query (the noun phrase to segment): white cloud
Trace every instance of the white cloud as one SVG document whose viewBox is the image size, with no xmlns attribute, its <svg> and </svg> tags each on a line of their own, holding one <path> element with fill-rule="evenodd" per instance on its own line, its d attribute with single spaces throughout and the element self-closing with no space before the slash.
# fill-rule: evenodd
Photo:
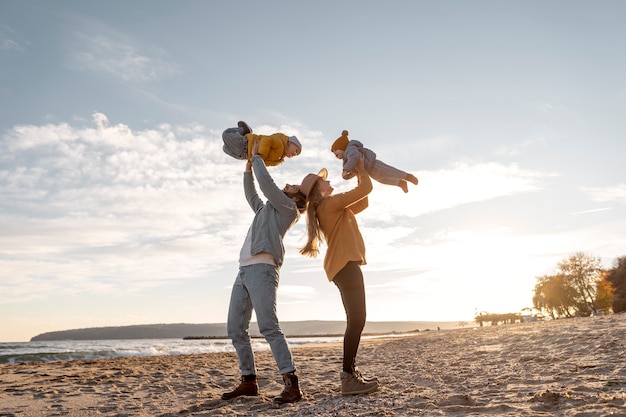
<svg viewBox="0 0 626 417">
<path fill-rule="evenodd" d="M 124 124 L 112 124 L 103 113 L 94 113 L 92 119 L 69 123 L 15 126 L 7 132 L 0 142 L 0 238 L 0 303 L 11 303 L 48 297 L 51 293 L 66 294 L 129 294 L 157 286 L 170 285 L 176 281 L 210 276 L 214 271 L 236 262 L 241 243 L 253 215 L 242 193 L 243 162 L 234 160 L 222 152 L 221 129 L 212 130 L 196 124 L 181 126 L 162 124 L 153 128 L 137 131 Z M 278 127 L 260 125 L 254 129 L 266 133 L 280 131 L 298 135 L 307 146 L 308 154 L 296 163 L 290 160 L 272 172 L 276 183 L 298 183 L 307 172 L 319 169 L 320 161 L 330 162 L 330 153 L 321 145 L 320 133 L 297 125 L 286 123 Z M 311 297 L 311 287 L 287 286 L 284 290 L 286 300 L 299 300 Z M 301 244 L 302 233 L 289 236 L 285 243 L 295 255 L 298 251 L 293 247 Z M 19 288 L 10 284 L 9 277 L 23 283 Z"/>
<path fill-rule="evenodd" d="M 114 39 L 110 36 L 104 35 L 94 35 L 78 32 L 74 34 L 78 40 L 78 44 L 72 52 L 70 58 L 71 66 L 82 70 L 86 70 L 108 74 L 127 82 L 144 83 L 156 81 L 179 73 L 180 71 L 177 65 L 168 61 L 165 52 L 158 49 L 147 52 L 142 50 L 131 41 Z"/>
<path fill-rule="evenodd" d="M 157 281 L 170 276 L 191 276 L 208 267 L 204 259 L 198 256 L 199 251 L 211 251 L 216 256 L 230 257 L 233 241 L 230 231 L 237 232 L 237 237 L 245 233 L 245 225 L 240 227 L 240 219 L 251 215 L 239 193 L 241 177 L 241 167 L 227 159 L 221 150 L 220 139 L 195 126 L 177 129 L 165 124 L 153 130 L 134 131 L 125 125 L 110 125 L 105 115 L 95 114 L 92 126 L 73 127 L 67 124 L 14 127 L 0 144 L 0 209 L 3 234 L 0 238 L 0 253 L 5 254 L 1 275 L 24 277 L 26 282 L 40 274 L 60 279 L 68 276 L 66 269 L 70 269 L 87 281 L 101 282 L 104 277 L 135 280 L 141 287 L 147 275 Z M 31 258 L 32 266 L 27 268 L 14 259 Z"/>
<path fill-rule="evenodd" d="M 606 211 L 612 209 L 609 207 L 605 207 L 603 208 L 595 209 L 580 211 L 570 213 L 570 214 L 575 215 L 584 214 L 601 212 Z"/>
<path fill-rule="evenodd" d="M 0 34 L 0 46 L 0 50 L 13 50 L 20 51 L 24 49 L 14 40 L 10 38 L 5 37 Z"/>
<path fill-rule="evenodd" d="M 548 114 L 556 111 L 563 110 L 565 108 L 561 105 L 556 105 L 551 103 L 545 102 L 538 104 L 537 108 L 541 113 Z"/>
<path fill-rule="evenodd" d="M 452 208 L 464 204 L 535 191 L 542 189 L 542 180 L 554 174 L 525 170 L 514 164 L 504 164 L 496 162 L 457 162 L 450 167 L 441 170 L 416 172 L 419 182 L 417 186 L 410 185 L 410 190 L 408 194 L 403 194 L 398 187 L 386 186 L 374 182 L 375 192 L 370 197 L 370 207 L 362 216 L 374 220 L 388 220 L 398 215 L 413 217 L 433 212 Z"/>
<path fill-rule="evenodd" d="M 545 147 L 546 141 L 544 137 L 539 136 L 528 138 L 520 143 L 500 146 L 494 150 L 494 155 L 499 156 L 510 157 L 519 155 L 525 153 L 535 151 L 536 148 L 541 147 Z"/>
<path fill-rule="evenodd" d="M 95 113 L 90 121 L 57 124 L 16 126 L 6 134 L 0 144 L 0 226 L 4 232 L 0 239 L 0 304 L 44 298 L 53 293 L 68 295 L 87 294 L 135 294 L 159 287 L 210 277 L 220 288 L 234 277 L 230 268 L 235 265 L 241 242 L 253 215 L 241 193 L 242 163 L 223 154 L 220 129 L 212 130 L 199 125 L 173 126 L 166 124 L 138 131 L 124 124 L 112 124 L 104 114 Z M 463 162 L 439 170 L 418 172 L 420 183 L 405 194 L 399 188 L 375 183 L 375 190 L 370 196 L 370 208 L 358 216 L 362 231 L 367 242 L 372 274 L 394 275 L 397 280 L 426 279 L 447 261 L 437 250 L 459 249 L 457 241 L 468 245 L 476 239 L 453 233 L 416 237 L 420 224 L 414 220 L 421 215 L 476 202 L 538 190 L 547 174 L 525 170 L 513 164 Z M 306 153 L 271 171 L 276 184 L 297 183 L 307 173 L 328 165 L 336 192 L 354 187 L 355 182 L 340 179 L 340 161 L 333 158 L 321 133 L 296 124 L 285 123 L 279 126 L 255 126 L 255 130 L 266 133 L 281 131 L 299 136 L 306 147 Z M 320 291 L 334 291 L 322 274 L 321 258 L 315 261 L 304 259 L 297 253 L 305 234 L 305 216 L 284 241 L 288 254 L 286 281 L 281 284 L 281 303 L 300 304 L 319 297 Z M 414 260 L 414 252 L 430 258 L 416 271 L 414 262 L 409 266 L 398 264 L 398 259 Z M 296 281 L 311 273 L 317 281 L 314 285 Z M 230 272 L 225 276 L 217 272 L 226 266 Z M 18 289 L 11 280 L 23 283 Z M 369 284 L 382 285 L 373 279 Z M 410 246 L 400 242 L 412 241 Z"/>
<path fill-rule="evenodd" d="M 280 299 L 282 303 L 299 303 L 305 300 L 312 300 L 318 296 L 317 292 L 315 288 L 310 286 L 299 286 L 293 285 L 281 284 L 278 291 Z"/>
<path fill-rule="evenodd" d="M 6 25 L 0 24 L 0 50 L 15 51 L 21 52 L 25 50 L 25 46 L 29 43 L 28 42 L 18 39 L 18 37 L 13 29 Z"/>
<path fill-rule="evenodd" d="M 612 201 L 626 202 L 626 184 L 616 184 L 618 185 L 603 187 L 583 187 L 582 190 L 585 193 L 594 201 L 599 202 L 614 202 Z"/>
<path fill-rule="evenodd" d="M 419 155 L 423 157 L 425 155 L 441 155 L 457 146 L 459 141 L 457 137 L 450 135 L 441 135 L 439 136 L 431 137 L 417 140 L 411 143 L 409 150 L 406 152 L 410 155 Z M 392 151 L 391 153 L 396 153 Z"/>
</svg>

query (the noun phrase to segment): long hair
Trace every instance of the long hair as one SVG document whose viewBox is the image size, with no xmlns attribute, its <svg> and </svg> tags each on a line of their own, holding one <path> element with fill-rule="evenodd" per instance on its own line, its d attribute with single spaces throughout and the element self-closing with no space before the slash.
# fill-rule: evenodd
<svg viewBox="0 0 626 417">
<path fill-rule="evenodd" d="M 309 196 L 307 200 L 306 210 L 307 216 L 307 242 L 300 250 L 301 254 L 306 256 L 315 258 L 319 253 L 319 244 L 322 239 L 322 235 L 317 214 L 317 208 L 319 204 L 323 199 L 318 190 L 319 180 L 313 187 L 309 193 Z"/>
</svg>

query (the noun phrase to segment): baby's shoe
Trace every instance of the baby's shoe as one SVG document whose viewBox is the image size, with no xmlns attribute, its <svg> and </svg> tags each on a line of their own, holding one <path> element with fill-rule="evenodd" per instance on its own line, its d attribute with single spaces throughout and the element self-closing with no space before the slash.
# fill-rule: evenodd
<svg viewBox="0 0 626 417">
<path fill-rule="evenodd" d="M 252 130 L 247 123 L 243 121 L 239 121 L 237 124 L 237 125 L 241 130 L 242 128 L 243 135 L 248 135 L 246 134 L 252 133 Z"/>
</svg>

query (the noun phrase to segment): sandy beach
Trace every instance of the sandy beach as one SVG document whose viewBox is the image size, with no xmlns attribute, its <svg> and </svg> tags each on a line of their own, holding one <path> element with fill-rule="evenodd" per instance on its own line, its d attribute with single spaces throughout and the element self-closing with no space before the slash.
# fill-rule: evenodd
<svg viewBox="0 0 626 417">
<path fill-rule="evenodd" d="M 300 403 L 277 406 L 271 401 L 283 388 L 270 351 L 257 352 L 260 395 L 224 401 L 219 398 L 222 392 L 232 389 L 239 377 L 235 353 L 222 353 L 173 356 L 138 357 L 81 361 L 0 365 L 0 416 L 195 416 L 446 416 L 450 415 L 555 416 L 626 416 L 626 314 L 476 328 L 421 332 L 410 336 L 390 337 L 364 341 L 359 352 L 359 367 L 366 376 L 378 376 L 382 388 L 370 395 L 343 397 L 339 391 L 341 344 L 297 347 L 293 349 L 304 397 Z"/>
</svg>

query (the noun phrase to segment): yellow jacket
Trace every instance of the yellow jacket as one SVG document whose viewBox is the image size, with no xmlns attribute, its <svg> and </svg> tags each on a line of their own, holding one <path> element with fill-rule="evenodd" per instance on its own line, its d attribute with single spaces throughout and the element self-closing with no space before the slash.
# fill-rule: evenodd
<svg viewBox="0 0 626 417">
<path fill-rule="evenodd" d="M 345 267 L 349 261 L 356 261 L 363 265 L 366 264 L 365 251 L 365 245 L 356 220 L 355 215 L 368 207 L 367 195 L 372 191 L 372 184 L 369 175 L 365 171 L 360 174 L 357 187 L 349 191 L 324 198 L 317 208 L 317 214 L 323 236 L 327 246 L 324 262 L 324 268 L 329 281 L 333 281 L 338 272 Z"/>
<path fill-rule="evenodd" d="M 281 164 L 284 160 L 285 153 L 289 137 L 281 133 L 275 133 L 269 136 L 263 135 L 258 135 L 250 132 L 249 134 L 245 135 L 248 141 L 248 160 L 251 160 L 252 154 L 252 149 L 255 140 L 259 140 L 259 145 L 258 152 L 259 154 L 265 162 L 266 166 L 275 166 Z"/>
</svg>

